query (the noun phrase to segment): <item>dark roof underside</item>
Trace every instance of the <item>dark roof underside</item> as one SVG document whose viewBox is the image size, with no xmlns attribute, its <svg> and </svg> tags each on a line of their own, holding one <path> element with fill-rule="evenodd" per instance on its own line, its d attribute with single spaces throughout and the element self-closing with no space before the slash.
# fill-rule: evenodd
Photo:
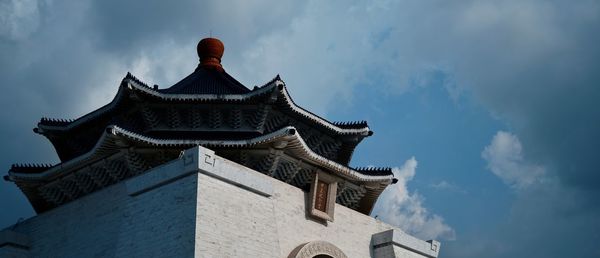
<svg viewBox="0 0 600 258">
<path fill-rule="evenodd" d="M 243 94 L 251 91 L 242 84 L 225 72 L 223 72 L 201 66 L 199 66 L 194 72 L 169 88 L 157 90 L 160 92 L 167 94 Z"/>
</svg>

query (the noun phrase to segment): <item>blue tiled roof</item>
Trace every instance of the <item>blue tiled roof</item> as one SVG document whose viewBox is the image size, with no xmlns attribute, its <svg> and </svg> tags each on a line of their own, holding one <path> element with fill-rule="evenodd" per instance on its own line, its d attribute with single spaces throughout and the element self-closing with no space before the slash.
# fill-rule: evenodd
<svg viewBox="0 0 600 258">
<path fill-rule="evenodd" d="M 199 66 L 194 72 L 169 88 L 157 90 L 160 92 L 167 94 L 241 94 L 250 92 L 251 91 L 242 84 L 225 72 L 212 69 L 201 66 Z"/>
</svg>

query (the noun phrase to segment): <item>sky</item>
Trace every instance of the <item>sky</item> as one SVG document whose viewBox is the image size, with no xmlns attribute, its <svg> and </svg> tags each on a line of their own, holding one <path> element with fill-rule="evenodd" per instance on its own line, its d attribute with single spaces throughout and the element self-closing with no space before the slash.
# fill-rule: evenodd
<svg viewBox="0 0 600 258">
<path fill-rule="evenodd" d="M 192 72 L 198 63 L 195 47 L 199 39 L 213 35 L 223 41 L 226 49 L 222 62 L 226 71 L 248 87 L 262 85 L 280 73 L 296 103 L 332 121 L 367 120 L 375 135 L 364 140 L 354 154 L 352 166 L 392 166 L 398 182 L 384 191 L 372 215 L 423 239 L 436 239 L 442 242 L 440 257 L 600 257 L 600 223 L 600 82 L 600 2 L 591 0 L 421 1 L 398 0 L 348 1 L 176 1 L 102 1 L 0 0 L 0 117 L 3 125 L 0 129 L 0 166 L 7 171 L 13 163 L 58 163 L 58 159 L 49 141 L 31 131 L 41 117 L 77 118 L 113 100 L 121 80 L 128 71 L 146 83 L 166 88 Z M 35 215 L 29 203 L 12 183 L 0 181 L 0 229 Z"/>
</svg>

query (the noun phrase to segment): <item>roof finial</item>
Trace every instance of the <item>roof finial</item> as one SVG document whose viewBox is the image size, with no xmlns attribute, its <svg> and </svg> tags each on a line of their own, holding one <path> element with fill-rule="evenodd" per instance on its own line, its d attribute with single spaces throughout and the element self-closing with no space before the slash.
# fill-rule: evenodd
<svg viewBox="0 0 600 258">
<path fill-rule="evenodd" d="M 205 38 L 200 41 L 197 46 L 197 52 L 200 59 L 200 66 L 214 69 L 218 71 L 224 71 L 224 70 L 220 62 L 224 52 L 224 45 L 220 40 L 215 38 L 209 37 L 210 38 Z"/>
</svg>

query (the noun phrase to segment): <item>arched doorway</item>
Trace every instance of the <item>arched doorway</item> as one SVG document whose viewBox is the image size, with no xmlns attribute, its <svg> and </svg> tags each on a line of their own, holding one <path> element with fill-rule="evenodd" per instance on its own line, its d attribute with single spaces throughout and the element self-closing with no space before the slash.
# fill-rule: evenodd
<svg viewBox="0 0 600 258">
<path fill-rule="evenodd" d="M 324 241 L 313 241 L 301 245 L 296 248 L 292 252 L 288 257 L 291 258 L 348 258 L 339 248 L 332 244 L 328 242 Z"/>
</svg>

